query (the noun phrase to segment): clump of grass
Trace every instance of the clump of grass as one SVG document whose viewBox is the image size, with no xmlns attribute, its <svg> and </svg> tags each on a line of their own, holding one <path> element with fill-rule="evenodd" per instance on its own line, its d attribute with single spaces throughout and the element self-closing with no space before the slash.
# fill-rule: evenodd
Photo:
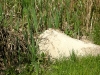
<svg viewBox="0 0 100 75">
<path fill-rule="evenodd" d="M 100 63 L 100 56 L 95 57 L 91 56 L 86 56 L 88 57 L 77 58 L 76 62 L 75 59 L 70 59 L 70 58 L 66 60 L 65 58 L 61 60 L 59 60 L 54 63 L 50 65 L 50 68 L 46 71 L 47 72 L 42 75 L 93 75 L 98 74 L 96 75 L 100 74 L 100 65 L 99 67 Z"/>
<path fill-rule="evenodd" d="M 50 62 L 52 63 L 47 64 L 49 65 L 45 67 L 47 68 L 43 67 L 40 69 L 39 70 L 39 75 L 95 75 L 96 73 L 96 75 L 100 74 L 100 65 L 99 67 L 100 63 L 100 55 L 96 56 L 97 57 L 93 56 L 79 57 L 77 57 L 74 53 L 73 51 L 71 55 L 71 56 L 67 58 L 66 57 L 59 59 L 57 59 L 53 61 Z M 23 71 L 21 74 L 21 75 L 25 74 L 29 75 L 28 74 L 36 75 L 36 72 L 32 72 L 34 71 L 34 68 L 33 70 L 31 66 L 33 65 L 27 65 L 27 66 Z"/>
<path fill-rule="evenodd" d="M 99 23 L 96 23 L 94 27 L 93 33 L 92 37 L 93 35 L 93 39 L 94 43 L 100 45 L 100 41 L 99 43 L 100 39 L 99 41 L 100 35 L 100 27 Z"/>
</svg>

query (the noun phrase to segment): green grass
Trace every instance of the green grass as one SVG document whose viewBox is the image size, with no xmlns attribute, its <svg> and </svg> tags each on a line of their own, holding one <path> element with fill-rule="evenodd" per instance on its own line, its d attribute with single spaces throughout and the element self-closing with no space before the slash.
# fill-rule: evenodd
<svg viewBox="0 0 100 75">
<path fill-rule="evenodd" d="M 59 61 L 57 61 L 53 64 L 51 65 L 49 70 L 45 71 L 47 72 L 42 75 L 99 75 L 100 73 L 100 56 L 98 57 L 89 57 L 78 59 L 74 61 L 70 59 L 66 60 L 67 59 L 63 59 Z"/>
<path fill-rule="evenodd" d="M 54 61 L 48 64 L 50 65 L 45 68 L 42 68 L 38 71 L 40 71 L 39 74 L 40 75 L 99 75 L 100 73 L 100 56 L 95 57 L 91 56 L 83 57 L 79 58 L 79 57 L 72 56 L 66 59 L 67 58 L 65 58 L 58 60 L 56 60 Z M 29 73 L 26 69 L 23 73 L 23 74 L 28 75 L 30 72 Z M 33 72 L 32 71 L 30 75 L 35 75 L 37 74 Z M 29 69 L 31 69 L 30 67 Z"/>
<path fill-rule="evenodd" d="M 51 62 L 49 59 L 48 62 L 45 58 L 45 55 L 37 55 L 38 47 L 33 37 L 41 33 L 48 28 L 60 29 L 61 30 L 65 32 L 66 34 L 71 36 L 72 37 L 76 38 L 84 35 L 87 36 L 91 35 L 93 40 L 96 44 L 100 44 L 99 40 L 100 36 L 99 34 L 100 30 L 100 25 L 99 27 L 100 22 L 99 21 L 100 17 L 99 14 L 100 6 L 95 0 L 93 3 L 92 11 L 90 12 L 91 14 L 89 21 L 88 31 L 85 29 L 87 29 L 86 22 L 87 24 L 86 19 L 88 12 L 87 13 L 88 7 L 85 6 L 87 5 L 84 1 L 80 0 L 75 1 L 69 0 L 26 0 L 16 0 L 12 1 L 8 0 L 1 0 L 0 5 L 0 27 L 2 24 L 2 26 L 11 31 L 13 31 L 13 29 L 16 34 L 18 33 L 22 33 L 24 36 L 25 41 L 26 39 L 27 50 L 27 54 L 25 55 L 20 53 L 22 52 L 20 46 L 18 48 L 18 56 L 19 62 L 15 65 L 10 64 L 11 67 L 5 66 L 8 68 L 5 70 L 5 74 L 8 75 L 51 75 L 99 75 L 100 73 L 100 56 L 94 57 L 89 56 L 89 57 L 78 58 L 75 56 L 70 56 L 72 57 L 66 60 L 65 58 L 60 60 L 56 60 L 55 62 Z M 18 66 L 21 68 L 21 72 L 16 71 L 16 67 Z M 9 64 L 6 61 L 5 60 L 5 65 Z M 20 64 L 22 60 L 24 64 Z M 67 21 L 68 25 L 65 24 Z M 24 60 L 27 59 L 27 62 Z M 16 37 L 17 39 L 19 38 L 17 37 Z M 18 40 L 17 40 L 18 42 L 20 41 Z M 8 61 L 11 62 L 13 61 Z M 25 67 L 24 69 L 22 68 Z"/>
</svg>

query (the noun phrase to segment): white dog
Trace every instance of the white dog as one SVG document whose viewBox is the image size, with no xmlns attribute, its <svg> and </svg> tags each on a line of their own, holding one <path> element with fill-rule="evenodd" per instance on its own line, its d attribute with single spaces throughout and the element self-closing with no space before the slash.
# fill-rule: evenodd
<svg viewBox="0 0 100 75">
<path fill-rule="evenodd" d="M 48 55 L 52 57 L 53 58 L 54 58 L 69 57 L 72 52 L 73 50 L 74 52 L 77 56 L 81 56 L 79 55 L 84 56 L 89 54 L 92 55 L 96 55 L 100 54 L 100 46 L 90 43 L 86 43 L 82 41 L 75 39 L 72 38 L 61 32 L 50 28 L 50 29 L 47 30 L 42 33 L 39 37 L 40 41 L 39 42 L 39 48 L 40 52 L 39 50 L 40 53 L 43 52 Z"/>
</svg>

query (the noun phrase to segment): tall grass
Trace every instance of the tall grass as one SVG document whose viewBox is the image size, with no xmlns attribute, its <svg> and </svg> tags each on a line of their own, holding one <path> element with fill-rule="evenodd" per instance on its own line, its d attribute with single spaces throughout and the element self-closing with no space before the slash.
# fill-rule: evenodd
<svg viewBox="0 0 100 75">
<path fill-rule="evenodd" d="M 91 67 L 90 62 L 88 65 L 85 63 L 91 60 L 80 60 L 79 60 L 73 64 L 73 62 L 69 60 L 56 62 L 56 64 L 52 64 L 50 67 L 50 69 L 54 69 L 52 70 L 48 70 L 47 73 L 43 66 L 48 62 L 45 62 L 41 68 L 41 62 L 44 62 L 44 60 L 43 59 L 40 63 L 39 57 L 40 58 L 38 54 L 37 53 L 38 48 L 36 43 L 35 40 L 37 40 L 33 37 L 37 37 L 38 34 L 42 32 L 46 29 L 49 28 L 53 28 L 61 30 L 72 37 L 76 38 L 84 35 L 88 35 L 94 33 L 93 36 L 94 41 L 95 39 L 95 43 L 99 44 L 99 31 L 100 26 L 99 25 L 99 21 L 98 19 L 100 14 L 99 13 L 99 5 L 97 1 L 100 1 L 98 0 L 93 2 L 93 4 L 91 8 L 90 15 L 91 15 L 89 19 L 86 19 L 88 14 L 90 14 L 86 11 L 89 11 L 88 7 L 86 2 L 81 0 L 73 1 L 75 0 L 15 0 L 11 1 L 7 0 L 1 0 L 0 7 L 0 24 L 13 31 L 14 28 L 15 33 L 17 30 L 17 33 L 20 32 L 24 34 L 24 38 L 26 41 L 28 53 L 27 54 L 27 59 L 29 60 L 29 64 L 25 64 L 24 68 L 25 66 L 26 68 L 19 74 L 34 75 L 51 75 L 51 72 L 53 74 L 52 75 L 62 75 L 66 74 L 71 75 L 78 75 L 79 72 L 80 75 L 84 74 L 87 75 L 91 75 L 90 73 L 96 72 L 97 75 L 99 71 L 95 71 L 91 72 L 88 73 L 87 69 L 90 70 L 91 68 L 86 68 L 85 70 L 85 67 L 89 66 Z M 10 68 L 12 69 L 6 71 L 6 75 L 12 75 L 16 74 L 14 68 Z M 97 62 L 95 61 L 100 62 L 97 60 L 95 60 L 92 64 L 94 65 L 95 62 L 96 64 L 95 69 L 92 70 L 99 70 L 100 68 L 97 66 L 99 63 L 96 63 Z M 19 55 L 18 53 L 19 60 L 22 60 L 23 57 L 21 57 L 20 48 L 19 46 Z M 82 70 L 86 71 L 86 73 L 82 73 L 84 72 Z M 89 21 L 89 23 L 88 25 L 87 20 Z M 94 59 L 94 56 L 93 58 L 89 58 L 90 59 Z M 86 65 L 87 66 L 84 66 L 82 65 Z M 77 74 L 78 69 L 79 71 Z M 47 70 L 48 68 L 48 67 L 46 68 Z M 45 71 L 46 73 L 46 74 L 44 73 Z M 41 59 L 43 58 L 42 56 Z M 97 7 L 96 5 L 97 3 Z M 80 39 L 79 37 L 78 39 Z M 98 56 L 97 58 L 99 58 Z M 80 67 L 82 66 L 82 68 Z M 52 72 L 50 71 L 54 71 Z M 19 63 L 20 65 L 20 62 Z M 45 70 L 42 70 L 43 69 Z"/>
</svg>

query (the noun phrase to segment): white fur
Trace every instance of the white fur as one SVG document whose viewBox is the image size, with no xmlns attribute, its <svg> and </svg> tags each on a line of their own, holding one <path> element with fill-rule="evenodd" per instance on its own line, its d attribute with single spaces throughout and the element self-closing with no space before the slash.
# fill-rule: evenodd
<svg viewBox="0 0 100 75">
<path fill-rule="evenodd" d="M 53 58 L 59 58 L 64 56 L 65 57 L 71 56 L 69 55 L 73 52 L 71 51 L 74 51 L 76 55 L 80 55 L 83 56 L 88 54 L 95 55 L 99 54 L 100 52 L 100 47 L 94 44 L 90 43 L 86 43 L 82 41 L 72 38 L 63 33 L 61 33 L 61 32 L 50 28 L 50 29 L 47 30 L 42 33 L 39 37 L 40 40 L 39 45 L 40 52 L 42 52 L 46 53 L 46 54 L 51 56 Z"/>
</svg>

